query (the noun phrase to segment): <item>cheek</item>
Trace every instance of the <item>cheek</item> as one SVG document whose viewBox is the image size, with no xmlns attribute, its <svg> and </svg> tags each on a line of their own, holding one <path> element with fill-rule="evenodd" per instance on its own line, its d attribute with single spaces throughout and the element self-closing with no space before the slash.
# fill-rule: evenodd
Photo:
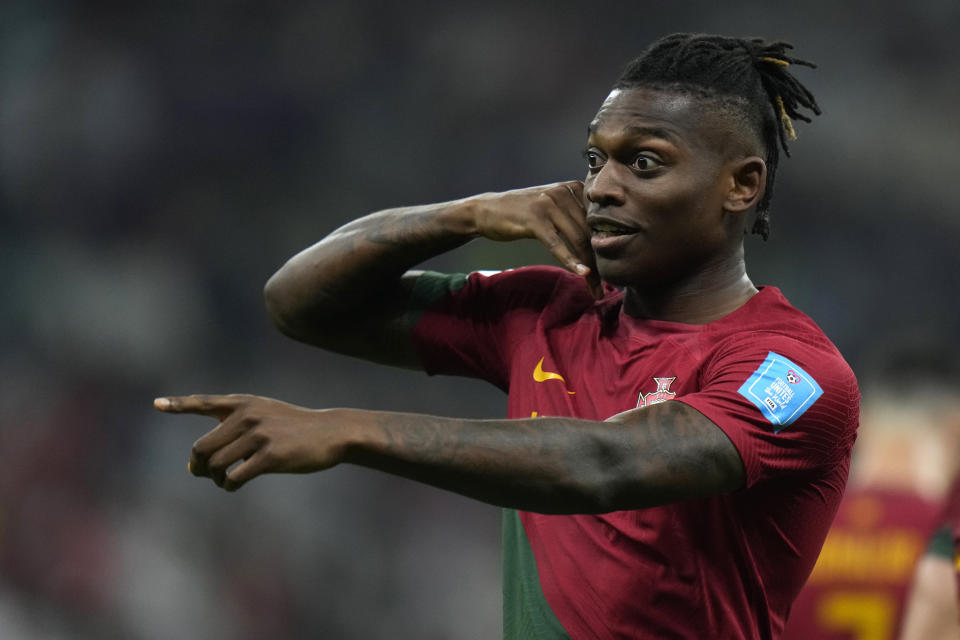
<svg viewBox="0 0 960 640">
<path fill-rule="evenodd" d="M 668 271 L 683 271 L 689 266 L 703 263 L 724 250 L 728 243 L 722 204 L 716 197 L 716 192 L 710 184 L 699 184 L 695 186 L 688 182 L 686 188 L 663 189 L 651 195 L 649 202 L 650 223 L 650 243 L 651 259 L 662 264 Z"/>
<path fill-rule="evenodd" d="M 692 227 L 700 228 L 706 225 L 719 224 L 722 216 L 722 203 L 716 196 L 717 192 L 713 184 L 696 176 L 677 176 L 677 179 L 657 184 L 651 182 L 638 198 L 649 217 L 649 222 L 664 231 L 670 230 L 674 234 L 687 234 L 695 231 Z"/>
</svg>

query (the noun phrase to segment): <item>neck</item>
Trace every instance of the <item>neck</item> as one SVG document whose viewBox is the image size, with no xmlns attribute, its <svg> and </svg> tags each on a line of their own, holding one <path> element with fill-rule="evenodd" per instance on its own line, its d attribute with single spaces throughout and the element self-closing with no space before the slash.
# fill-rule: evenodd
<svg viewBox="0 0 960 640">
<path fill-rule="evenodd" d="M 662 287 L 626 287 L 624 299 L 624 311 L 633 317 L 696 324 L 705 324 L 721 318 L 738 309 L 758 292 L 746 273 L 742 245 L 736 251 L 716 262 L 708 265 L 691 276 Z"/>
</svg>

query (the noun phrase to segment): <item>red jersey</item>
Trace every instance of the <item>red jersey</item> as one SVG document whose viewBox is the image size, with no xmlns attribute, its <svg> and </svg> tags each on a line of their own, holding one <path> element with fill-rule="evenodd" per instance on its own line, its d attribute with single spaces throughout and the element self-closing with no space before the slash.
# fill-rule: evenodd
<svg viewBox="0 0 960 640">
<path fill-rule="evenodd" d="M 417 286 L 445 292 L 417 322 L 413 340 L 426 371 L 482 378 L 509 392 L 508 417 L 565 416 L 601 421 L 623 411 L 663 401 L 682 401 L 702 413 L 726 433 L 740 453 L 746 472 L 746 487 L 734 493 L 653 508 L 596 515 L 563 516 L 507 511 L 504 520 L 505 637 L 532 638 L 778 638 L 791 604 L 811 570 L 843 492 L 859 415 L 859 394 L 854 374 L 814 322 L 791 306 L 777 289 L 765 287 L 739 310 L 704 326 L 634 318 L 622 312 L 622 293 L 608 286 L 603 300 L 593 301 L 580 279 L 556 267 L 530 267 L 487 276 L 476 274 L 454 281 L 435 274 L 422 276 Z"/>
<path fill-rule="evenodd" d="M 898 634 L 907 595 L 917 561 L 925 548 L 940 511 L 939 506 L 913 493 L 874 489 L 865 489 L 846 493 L 810 578 L 794 604 L 783 638 L 787 640 L 893 640 Z"/>
</svg>

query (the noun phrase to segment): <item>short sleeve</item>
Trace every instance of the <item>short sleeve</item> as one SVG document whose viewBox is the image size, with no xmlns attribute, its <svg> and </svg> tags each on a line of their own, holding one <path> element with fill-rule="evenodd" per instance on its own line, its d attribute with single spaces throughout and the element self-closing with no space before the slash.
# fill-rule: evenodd
<svg viewBox="0 0 960 640">
<path fill-rule="evenodd" d="M 550 301 L 554 290 L 565 272 L 551 267 L 527 267 L 493 273 L 475 272 L 468 275 L 449 275 L 427 272 L 418 278 L 415 290 L 429 291 L 431 300 L 414 326 L 412 335 L 415 349 L 426 372 L 431 375 L 438 374 L 458 375 L 484 379 L 504 390 L 508 389 L 511 358 L 517 344 L 532 332 L 543 309 Z"/>
<path fill-rule="evenodd" d="M 790 473 L 799 473 L 840 464 L 847 466 L 859 419 L 859 392 L 854 374 L 839 354 L 825 338 L 804 340 L 776 333 L 749 332 L 734 337 L 719 345 L 701 371 L 700 390 L 677 399 L 699 411 L 723 430 L 737 448 L 745 466 L 747 487 Z"/>
</svg>

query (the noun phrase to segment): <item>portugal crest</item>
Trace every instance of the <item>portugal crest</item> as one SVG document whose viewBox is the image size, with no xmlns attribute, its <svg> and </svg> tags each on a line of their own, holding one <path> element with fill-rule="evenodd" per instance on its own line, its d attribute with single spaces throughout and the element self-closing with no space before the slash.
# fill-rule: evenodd
<svg viewBox="0 0 960 640">
<path fill-rule="evenodd" d="M 657 385 L 655 391 L 645 394 L 641 390 L 638 400 L 637 408 L 644 407 L 654 404 L 661 403 L 673 399 L 677 394 L 669 390 L 676 377 L 654 377 L 653 379 Z"/>
</svg>

